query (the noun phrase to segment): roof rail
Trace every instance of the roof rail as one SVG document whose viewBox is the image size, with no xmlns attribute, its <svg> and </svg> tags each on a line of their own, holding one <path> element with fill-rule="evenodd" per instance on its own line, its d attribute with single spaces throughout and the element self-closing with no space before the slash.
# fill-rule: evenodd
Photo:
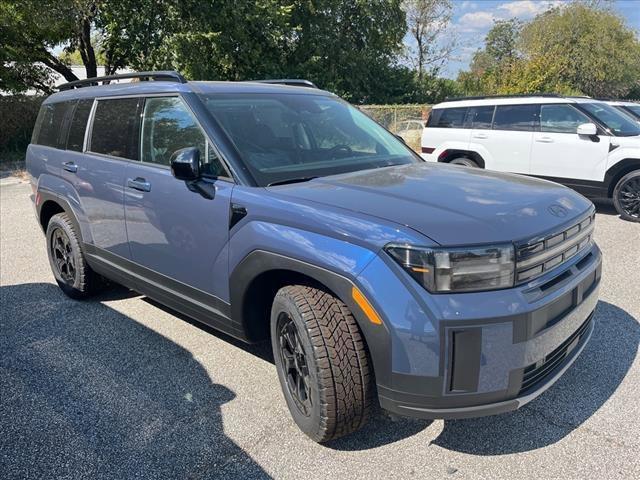
<svg viewBox="0 0 640 480">
<path fill-rule="evenodd" d="M 516 94 L 494 95 L 477 96 L 459 97 L 446 97 L 445 101 L 473 100 L 490 99 L 510 98 L 529 97 L 539 97 L 562 98 L 567 97 L 559 94 L 551 93 L 527 93 L 525 94 Z"/>
<path fill-rule="evenodd" d="M 111 75 L 100 77 L 96 77 L 74 81 L 60 85 L 58 88 L 60 91 L 89 86 L 99 85 L 101 83 L 125 79 L 138 79 L 144 81 L 152 80 L 155 81 L 171 81 L 181 83 L 187 83 L 187 80 L 179 73 L 175 71 L 150 71 L 148 72 L 137 72 Z"/>
<path fill-rule="evenodd" d="M 308 80 L 302 79 L 267 79 L 263 80 L 253 80 L 249 82 L 263 83 L 272 84 L 277 84 L 291 86 L 295 86 L 313 88 L 318 89 L 317 85 L 312 82 Z"/>
</svg>

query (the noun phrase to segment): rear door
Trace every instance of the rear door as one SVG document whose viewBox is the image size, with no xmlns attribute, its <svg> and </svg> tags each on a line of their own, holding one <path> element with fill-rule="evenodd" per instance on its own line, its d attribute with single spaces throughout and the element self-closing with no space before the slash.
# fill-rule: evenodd
<svg viewBox="0 0 640 480">
<path fill-rule="evenodd" d="M 483 146 L 488 154 L 485 163 L 486 169 L 508 172 L 528 174 L 530 170 L 531 147 L 533 139 L 533 132 L 537 128 L 539 105 L 526 104 L 522 105 L 497 105 L 493 117 L 492 130 L 473 130 L 473 141 Z"/>
<path fill-rule="evenodd" d="M 217 298 L 228 298 L 228 270 L 227 249 L 231 194 L 234 185 L 189 107 L 180 96 L 146 97 L 142 110 L 142 122 L 139 161 L 128 165 L 125 186 L 125 204 L 128 239 L 133 262 L 148 270 L 143 273 L 148 279 L 174 291 L 216 306 Z M 214 198 L 206 198 L 187 182 L 177 180 L 170 171 L 170 158 L 175 151 L 188 147 L 196 147 L 200 150 L 201 166 L 204 176 L 200 184 Z"/>
<path fill-rule="evenodd" d="M 610 137 L 606 135 L 598 135 L 593 137 L 577 135 L 577 129 L 580 124 L 591 123 L 591 119 L 570 104 L 542 104 L 540 112 L 540 131 L 534 133 L 534 139 L 532 148 L 531 169 L 531 175 L 565 179 L 576 179 L 602 181 L 606 166 L 609 149 Z"/>
<path fill-rule="evenodd" d="M 91 233 L 90 243 L 98 249 L 97 254 L 104 257 L 110 253 L 125 258 L 130 257 L 126 233 L 124 214 L 124 186 L 125 172 L 128 162 L 137 160 L 138 153 L 139 109 L 140 99 L 136 97 L 126 98 L 101 98 L 94 101 L 80 101 L 74 113 L 68 139 L 69 152 L 63 168 L 67 179 L 74 187 L 87 220 L 88 227 Z M 90 105 L 93 109 L 91 113 L 93 120 L 86 140 L 87 144 L 85 153 L 75 153 L 74 150 L 81 150 L 83 120 Z"/>
</svg>

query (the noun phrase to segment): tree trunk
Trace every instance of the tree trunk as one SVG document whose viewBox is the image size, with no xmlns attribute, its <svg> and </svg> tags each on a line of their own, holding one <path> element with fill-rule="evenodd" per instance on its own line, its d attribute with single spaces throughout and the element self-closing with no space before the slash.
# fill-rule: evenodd
<svg viewBox="0 0 640 480">
<path fill-rule="evenodd" d="M 97 63 L 94 49 L 91 43 L 90 30 L 91 32 L 91 23 L 88 18 L 82 18 L 82 23 L 80 27 L 79 44 L 79 49 L 86 71 L 87 78 L 92 78 L 97 76 Z"/>
</svg>

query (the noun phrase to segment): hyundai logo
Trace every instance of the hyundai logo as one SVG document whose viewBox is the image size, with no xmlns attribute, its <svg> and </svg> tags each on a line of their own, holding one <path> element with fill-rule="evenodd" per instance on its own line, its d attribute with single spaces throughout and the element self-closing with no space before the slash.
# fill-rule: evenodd
<svg viewBox="0 0 640 480">
<path fill-rule="evenodd" d="M 553 204 L 548 207 L 548 211 L 553 215 L 557 217 L 566 217 L 567 213 L 568 213 L 566 209 L 560 205 L 556 204 Z"/>
</svg>

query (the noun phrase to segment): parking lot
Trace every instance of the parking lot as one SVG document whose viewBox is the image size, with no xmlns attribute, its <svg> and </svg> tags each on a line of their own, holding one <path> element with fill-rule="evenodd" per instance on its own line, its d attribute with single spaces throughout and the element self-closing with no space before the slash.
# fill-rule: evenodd
<svg viewBox="0 0 640 480">
<path fill-rule="evenodd" d="M 421 421 L 389 418 L 380 414 L 361 432 L 321 447 L 300 433 L 286 409 L 268 345 L 247 346 L 179 316 L 145 297 L 117 288 L 92 301 L 78 302 L 66 298 L 56 286 L 48 265 L 43 236 L 33 214 L 28 183 L 13 177 L 1 179 L 0 196 L 0 478 L 26 478 L 354 478 L 640 478 L 640 362 L 637 355 L 640 336 L 640 225 L 621 221 L 608 203 L 598 203 L 596 239 L 604 254 L 603 279 L 593 338 L 575 364 L 553 388 L 517 412 L 479 419 L 452 421 Z"/>
</svg>

